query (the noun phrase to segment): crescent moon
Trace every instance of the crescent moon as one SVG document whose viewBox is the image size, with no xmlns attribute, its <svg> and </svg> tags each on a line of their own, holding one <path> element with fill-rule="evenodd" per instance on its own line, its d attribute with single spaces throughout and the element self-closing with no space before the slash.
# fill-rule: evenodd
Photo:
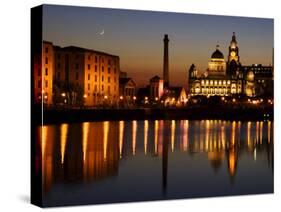
<svg viewBox="0 0 281 212">
<path fill-rule="evenodd" d="M 104 28 L 101 33 L 100 31 L 100 35 L 103 35 L 104 33 Z"/>
</svg>

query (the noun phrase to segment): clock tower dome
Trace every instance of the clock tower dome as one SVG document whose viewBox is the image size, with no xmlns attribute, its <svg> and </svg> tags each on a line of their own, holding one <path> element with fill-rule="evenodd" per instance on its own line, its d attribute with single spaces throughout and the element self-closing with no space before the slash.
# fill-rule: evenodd
<svg viewBox="0 0 281 212">
<path fill-rule="evenodd" d="M 228 62 L 229 64 L 235 62 L 238 66 L 239 62 L 239 50 L 236 39 L 235 32 L 233 32 L 232 39 L 230 43 L 229 49 Z"/>
</svg>

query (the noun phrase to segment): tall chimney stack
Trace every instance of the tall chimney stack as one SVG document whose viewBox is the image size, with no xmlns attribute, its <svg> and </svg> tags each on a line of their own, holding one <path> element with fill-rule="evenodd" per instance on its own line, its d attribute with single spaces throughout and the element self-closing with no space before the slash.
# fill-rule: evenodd
<svg viewBox="0 0 281 212">
<path fill-rule="evenodd" d="M 168 36 L 168 34 L 165 34 L 164 37 L 163 42 L 164 40 L 164 50 L 163 67 L 163 73 L 164 85 L 165 89 L 167 87 L 169 87 L 169 63 L 168 46 L 169 41 Z"/>
</svg>

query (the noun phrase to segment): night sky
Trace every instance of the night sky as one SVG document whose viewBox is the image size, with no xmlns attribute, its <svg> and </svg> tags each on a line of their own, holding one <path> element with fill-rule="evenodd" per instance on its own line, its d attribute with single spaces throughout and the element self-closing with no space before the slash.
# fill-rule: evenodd
<svg viewBox="0 0 281 212">
<path fill-rule="evenodd" d="M 239 48 L 240 62 L 244 65 L 249 65 L 255 63 L 260 63 L 266 65 L 272 64 L 273 32 L 273 19 L 268 19 L 222 16 L 199 15 L 193 14 L 175 13 L 128 10 L 104 9 L 99 8 L 44 5 L 43 18 L 43 39 L 54 43 L 54 45 L 65 46 L 71 45 L 88 48 L 109 53 L 120 56 L 120 62 L 121 70 L 127 72 L 129 77 L 133 77 L 138 86 L 142 86 L 148 83 L 149 79 L 156 75 L 162 76 L 163 62 L 163 40 L 164 34 L 168 34 L 170 40 L 169 47 L 170 81 L 171 85 L 186 85 L 187 81 L 187 71 L 193 62 L 201 71 L 205 71 L 211 55 L 218 43 L 226 60 L 228 55 L 228 48 L 232 35 L 232 31 L 236 33 L 237 40 Z"/>
</svg>

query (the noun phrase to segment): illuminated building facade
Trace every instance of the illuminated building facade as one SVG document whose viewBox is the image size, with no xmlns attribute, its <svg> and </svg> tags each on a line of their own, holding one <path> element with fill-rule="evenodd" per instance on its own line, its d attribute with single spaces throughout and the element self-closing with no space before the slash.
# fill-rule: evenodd
<svg viewBox="0 0 281 212">
<path fill-rule="evenodd" d="M 133 104 L 135 102 L 136 98 L 136 84 L 133 80 L 132 78 L 125 78 L 121 77 L 123 78 L 119 78 L 119 88 L 120 102 L 123 102 L 127 104 Z"/>
<path fill-rule="evenodd" d="M 273 68 L 270 66 L 255 65 L 251 66 L 242 66 L 240 62 L 239 50 L 237 42 L 235 33 L 233 33 L 231 41 L 229 46 L 229 50 L 227 62 L 225 61 L 223 53 L 219 49 L 218 45 L 216 49 L 212 55 L 209 63 L 206 72 L 200 75 L 199 72 L 194 64 L 191 65 L 188 76 L 189 80 L 189 91 L 191 95 L 197 95 L 212 96 L 216 95 L 221 96 L 227 96 L 244 94 L 251 97 L 254 96 L 264 95 L 268 92 L 273 94 Z"/>
<path fill-rule="evenodd" d="M 163 95 L 164 89 L 164 80 L 162 79 L 158 76 L 154 76 L 154 77 L 150 79 L 149 90 L 150 90 L 149 94 L 150 92 L 150 99 L 155 100 L 159 100 L 162 95 Z"/>
<path fill-rule="evenodd" d="M 102 52 L 73 46 L 65 47 L 54 46 L 51 42 L 43 41 L 42 58 L 42 67 L 35 62 L 35 72 L 34 76 L 35 84 L 36 103 L 41 102 L 40 98 L 43 98 L 46 104 L 55 104 L 62 103 L 72 105 L 82 104 L 86 106 L 95 106 L 107 104 L 112 105 L 117 104 L 119 99 L 119 76 L 120 70 L 119 57 Z M 40 95 L 41 90 L 45 95 Z"/>
<path fill-rule="evenodd" d="M 35 103 L 38 104 L 42 103 L 49 105 L 53 103 L 53 85 L 54 63 L 54 51 L 52 43 L 48 42 L 43 42 L 42 47 L 42 54 L 40 55 L 35 55 L 34 62 L 34 89 Z"/>
<path fill-rule="evenodd" d="M 262 95 L 262 94 L 268 97 L 273 97 L 273 67 L 271 66 L 263 66 L 260 64 L 254 64 L 251 66 L 244 66 L 243 68 L 246 78 L 244 88 L 245 86 L 245 92 L 247 96 L 255 96 Z"/>
<path fill-rule="evenodd" d="M 63 90 L 67 87 L 76 92 L 69 92 L 69 98 L 68 100 L 70 104 L 74 104 L 82 98 L 85 106 L 94 106 L 104 104 L 117 104 L 119 97 L 119 74 L 120 70 L 119 65 L 119 57 L 105 53 L 92 50 L 71 46 L 63 48 L 56 47 L 55 56 L 55 82 L 61 90 L 61 93 L 67 93 Z M 72 95 L 76 93 L 76 97 Z"/>
<path fill-rule="evenodd" d="M 187 99 L 187 95 L 185 90 L 184 87 L 169 87 L 169 89 L 164 91 L 166 92 L 164 94 L 161 98 L 162 101 L 163 99 L 165 107 L 166 106 L 184 106 L 186 103 Z"/>
</svg>

